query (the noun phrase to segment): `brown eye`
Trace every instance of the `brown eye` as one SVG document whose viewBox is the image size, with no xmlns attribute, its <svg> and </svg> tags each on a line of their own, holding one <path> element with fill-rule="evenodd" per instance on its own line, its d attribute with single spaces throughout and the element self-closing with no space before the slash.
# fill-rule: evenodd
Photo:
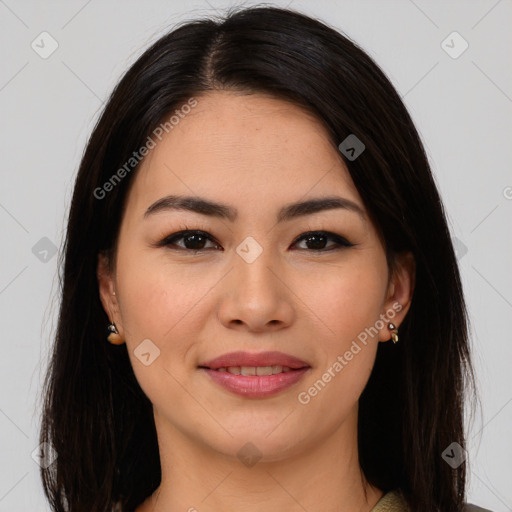
<svg viewBox="0 0 512 512">
<path fill-rule="evenodd" d="M 294 241 L 294 245 L 300 241 L 304 241 L 307 246 L 307 249 L 314 251 L 327 252 L 325 251 L 335 250 L 342 247 L 351 247 L 355 245 L 349 242 L 344 238 L 336 234 L 324 231 L 307 232 Z M 326 247 L 328 240 L 332 240 L 335 242 L 334 246 Z"/>
<path fill-rule="evenodd" d="M 208 241 L 214 242 L 214 240 L 211 236 L 204 232 L 201 231 L 185 230 L 167 237 L 158 244 L 160 246 L 174 246 L 180 249 L 192 251 L 200 251 L 208 249 L 205 246 Z M 183 245 L 175 243 L 180 240 L 183 240 Z"/>
</svg>

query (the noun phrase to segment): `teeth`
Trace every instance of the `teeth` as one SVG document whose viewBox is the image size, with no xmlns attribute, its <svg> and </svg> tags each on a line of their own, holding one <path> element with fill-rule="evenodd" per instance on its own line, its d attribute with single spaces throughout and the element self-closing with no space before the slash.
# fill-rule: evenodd
<svg viewBox="0 0 512 512">
<path fill-rule="evenodd" d="M 273 375 L 292 371 L 292 369 L 286 366 L 274 365 L 275 366 L 257 367 L 246 367 L 248 366 L 238 367 L 218 368 L 217 371 L 224 372 L 228 372 L 235 375 L 252 376 Z"/>
<path fill-rule="evenodd" d="M 274 367 L 272 366 L 268 366 L 264 367 L 256 367 L 256 375 L 272 375 Z M 279 373 L 281 372 L 277 372 L 275 373 Z"/>
</svg>

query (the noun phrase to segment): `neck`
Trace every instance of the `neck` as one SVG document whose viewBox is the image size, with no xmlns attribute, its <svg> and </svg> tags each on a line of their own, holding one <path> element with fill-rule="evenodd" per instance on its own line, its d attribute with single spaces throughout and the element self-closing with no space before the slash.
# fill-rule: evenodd
<svg viewBox="0 0 512 512">
<path fill-rule="evenodd" d="M 287 446 L 293 441 L 293 446 L 288 450 L 283 447 L 278 456 L 264 455 L 251 459 L 249 446 L 245 448 L 249 457 L 244 462 L 235 455 L 230 456 L 187 436 L 173 427 L 160 416 L 155 413 L 155 424 L 157 428 L 162 472 L 161 484 L 152 496 L 137 508 L 136 512 L 240 512 L 269 512 L 279 510 L 298 512 L 321 510 L 328 512 L 370 512 L 382 495 L 382 491 L 370 485 L 363 476 L 359 463 L 357 447 L 357 408 L 330 436 L 306 442 L 300 439 L 288 440 Z M 236 445 L 241 447 L 247 444 L 245 440 Z"/>
</svg>

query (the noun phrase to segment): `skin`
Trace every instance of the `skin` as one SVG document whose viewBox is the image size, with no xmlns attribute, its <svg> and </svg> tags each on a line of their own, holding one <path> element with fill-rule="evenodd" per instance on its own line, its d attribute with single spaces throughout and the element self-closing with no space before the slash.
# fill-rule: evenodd
<svg viewBox="0 0 512 512">
<path fill-rule="evenodd" d="M 399 327 L 408 310 L 413 289 L 414 263 L 410 254 L 400 255 L 395 275 L 389 274 L 383 245 L 338 151 L 328 141 L 326 130 L 317 119 L 290 103 L 260 95 L 215 92 L 196 98 L 199 104 L 151 150 L 134 178 L 121 226 L 115 264 L 110 272 L 102 255 L 98 260 L 98 279 L 102 304 L 125 342 L 137 380 L 153 404 L 162 468 L 162 484 L 135 512 L 291 511 L 369 512 L 384 493 L 366 482 L 360 469 L 357 450 L 358 400 L 373 369 L 378 343 L 391 340 L 387 322 L 334 378 L 306 405 L 298 402 L 298 394 L 313 385 L 362 333 L 398 302 L 402 308 L 391 321 Z M 253 399 L 237 396 L 218 386 L 197 367 L 200 363 L 234 350 L 261 351 L 278 350 L 295 356 L 312 366 L 300 382 L 272 397 Z M 239 209 L 235 222 L 188 211 L 161 211 L 144 219 L 144 212 L 153 203 L 167 194 L 201 196 Z M 357 203 L 366 214 L 363 219 L 349 209 L 330 209 L 276 224 L 277 211 L 286 204 L 335 194 Z M 155 246 L 161 239 L 185 229 L 206 231 L 214 240 L 204 240 L 203 251 L 193 254 L 194 243 L 182 238 L 167 246 Z M 311 230 L 323 230 L 346 238 L 354 247 L 338 246 L 333 238 L 323 239 L 324 246 L 295 239 Z M 148 367 L 141 363 L 133 351 L 147 338 L 159 348 L 160 354 Z M 264 250 L 250 265 L 235 250 L 250 235 Z M 260 451 L 261 459 L 251 467 L 244 465 L 236 454 L 248 442 Z"/>
</svg>

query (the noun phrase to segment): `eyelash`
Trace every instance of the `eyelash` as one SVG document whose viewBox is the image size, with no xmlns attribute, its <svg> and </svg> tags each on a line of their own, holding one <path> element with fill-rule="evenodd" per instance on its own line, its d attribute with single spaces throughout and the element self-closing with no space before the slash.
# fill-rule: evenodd
<svg viewBox="0 0 512 512">
<path fill-rule="evenodd" d="M 173 250 L 180 250 L 196 254 L 212 249 L 212 248 L 196 250 L 178 246 L 170 247 L 178 240 L 183 239 L 188 235 L 199 235 L 219 245 L 211 235 L 204 231 L 197 229 L 189 229 L 186 225 L 184 230 L 172 234 L 166 237 L 156 244 L 157 247 L 167 247 Z M 314 252 L 319 253 L 333 251 L 351 247 L 357 245 L 350 242 L 343 237 L 332 232 L 319 230 L 315 230 L 311 231 L 308 231 L 302 234 L 293 241 L 293 245 L 309 237 L 318 236 L 333 240 L 338 244 L 338 247 L 323 249 L 298 249 L 301 250 L 305 250 L 309 252 Z"/>
</svg>

